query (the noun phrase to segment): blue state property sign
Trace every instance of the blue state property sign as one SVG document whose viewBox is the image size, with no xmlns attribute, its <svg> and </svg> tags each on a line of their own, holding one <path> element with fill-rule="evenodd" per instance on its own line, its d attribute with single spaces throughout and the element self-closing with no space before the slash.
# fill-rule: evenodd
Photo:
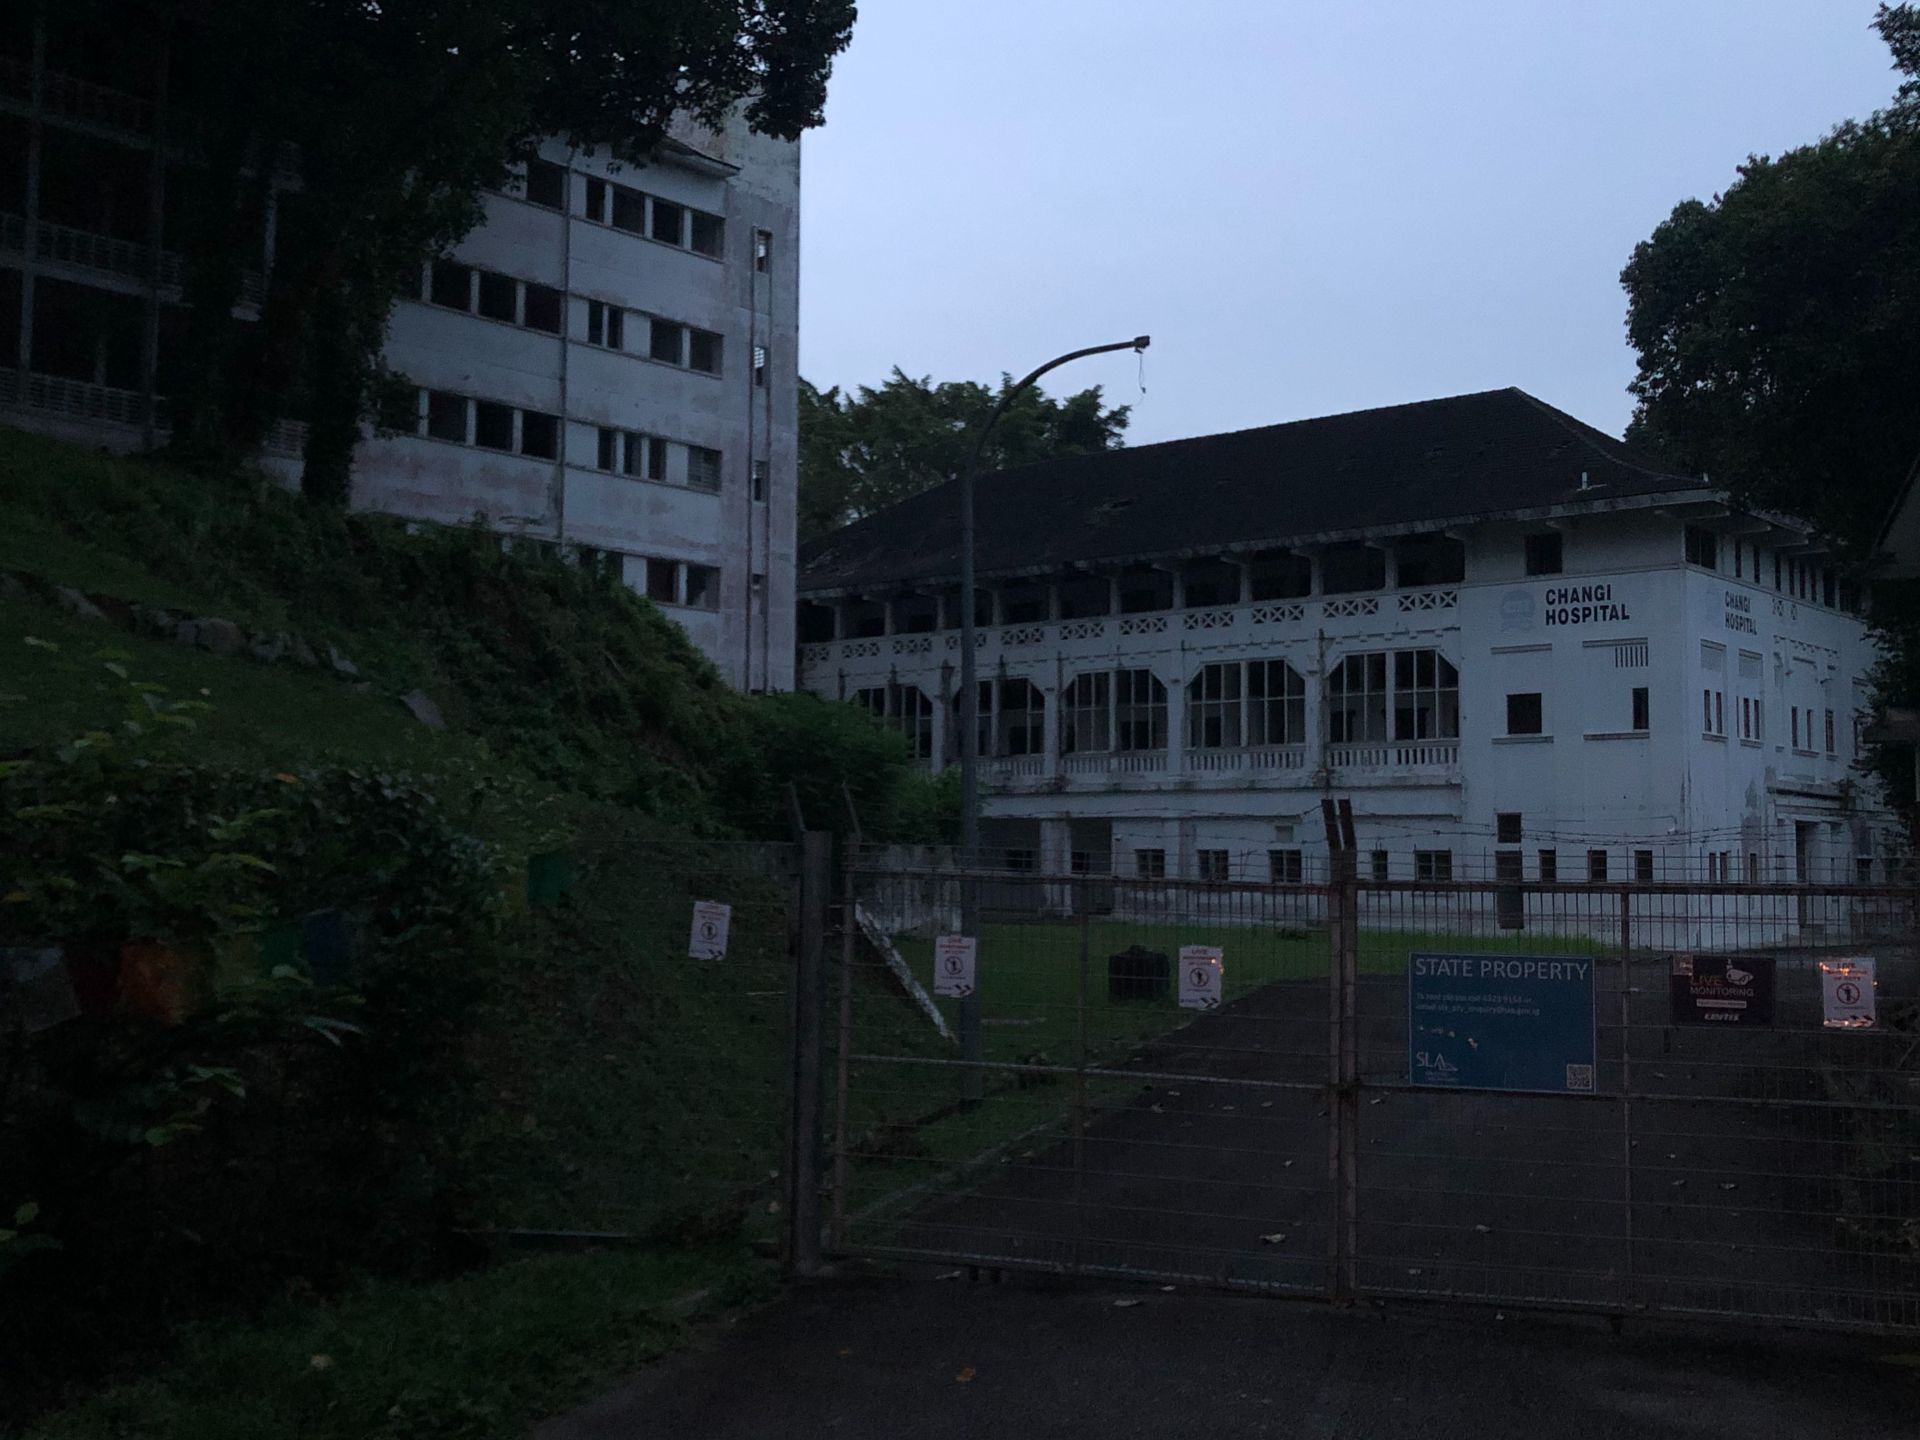
<svg viewBox="0 0 1920 1440">
<path fill-rule="evenodd" d="M 1411 1085 L 1437 1088 L 1585 1094 L 1595 1089 L 1595 961 L 1588 955 L 1543 956 L 1414 952 L 1408 963 L 1408 1074 Z"/>
</svg>

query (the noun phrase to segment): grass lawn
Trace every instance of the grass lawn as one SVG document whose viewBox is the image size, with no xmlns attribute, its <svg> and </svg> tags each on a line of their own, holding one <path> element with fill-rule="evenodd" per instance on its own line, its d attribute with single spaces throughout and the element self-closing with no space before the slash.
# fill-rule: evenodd
<svg viewBox="0 0 1920 1440">
<path fill-rule="evenodd" d="M 500 1440 L 523 1436 L 532 1422 L 564 1410 L 673 1348 L 687 1331 L 672 1302 L 705 1289 L 716 1303 L 737 1303 L 767 1290 L 769 1278 L 737 1250 L 706 1253 L 607 1253 L 529 1258 L 437 1284 L 372 1283 L 334 1302 L 289 1302 L 253 1322 L 206 1325 L 188 1334 L 175 1360 L 142 1378 L 109 1387 L 30 1431 L 30 1440 L 268 1440 Z"/>
<path fill-rule="evenodd" d="M 1229 926 L 1104 919 L 1044 919 L 983 924 L 978 964 L 984 1058 L 990 1062 L 1074 1066 L 1082 1051 L 1093 1066 L 1117 1066 L 1143 1045 L 1181 1029 L 1194 1015 L 1178 1008 L 1175 988 L 1159 999 L 1111 1001 L 1107 992 L 1107 957 L 1135 945 L 1176 957 L 1182 945 L 1214 945 L 1223 949 L 1224 999 L 1229 1004 L 1275 982 L 1323 980 L 1329 967 L 1327 930 L 1278 924 Z M 961 1071 L 912 1063 L 926 1048 L 902 1051 L 867 1021 L 884 1006 L 897 1036 L 899 1001 L 876 994 L 856 1005 L 853 1050 L 876 1058 L 853 1065 L 850 1090 L 857 1101 L 931 1116 L 909 1134 L 875 1135 L 851 1124 L 856 1157 L 848 1201 L 850 1214 L 1013 1143 L 1016 1150 L 1042 1145 L 1071 1118 L 1076 1090 L 1072 1076 L 1018 1078 L 1011 1072 L 988 1072 L 985 1098 L 974 1107 L 957 1108 Z M 1362 929 L 1358 962 L 1363 975 L 1404 975 L 1408 954 L 1418 950 L 1507 953 L 1596 954 L 1600 945 L 1584 937 Z M 932 991 L 932 936 L 900 935 L 895 944 L 921 984 Z M 1087 1081 L 1086 1102 L 1092 1107 L 1138 1088 L 1132 1079 L 1094 1076 Z M 957 1034 L 959 1002 L 941 998 L 935 1002 Z M 1313 1014 L 1324 1017 L 1324 989 L 1312 986 Z M 950 1045 L 935 1053 L 958 1057 Z"/>
</svg>

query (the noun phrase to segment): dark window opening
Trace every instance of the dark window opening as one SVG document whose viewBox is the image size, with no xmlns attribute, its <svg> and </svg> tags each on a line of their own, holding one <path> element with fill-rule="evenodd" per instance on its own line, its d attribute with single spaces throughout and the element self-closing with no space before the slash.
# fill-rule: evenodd
<svg viewBox="0 0 1920 1440">
<path fill-rule="evenodd" d="M 1608 879 L 1608 851 L 1597 848 L 1588 850 L 1587 859 L 1587 875 L 1589 882 L 1602 883 Z"/>
<path fill-rule="evenodd" d="M 1525 574 L 1529 576 L 1557 575 L 1563 573 L 1563 535 L 1557 531 L 1553 531 L 1525 536 Z"/>
<path fill-rule="evenodd" d="M 533 458 L 554 459 L 558 457 L 559 435 L 559 421 L 556 415 L 533 411 L 522 411 L 520 452 Z"/>
<path fill-rule="evenodd" d="M 1395 544 L 1397 583 L 1401 589 L 1460 583 L 1464 578 L 1464 545 L 1459 539 L 1440 534 L 1423 534 L 1403 538 Z"/>
<path fill-rule="evenodd" d="M 650 558 L 646 563 L 646 592 L 649 599 L 662 604 L 674 604 L 677 600 L 677 563 L 670 561 Z"/>
<path fill-rule="evenodd" d="M 656 319 L 651 322 L 649 356 L 654 360 L 677 365 L 683 363 L 685 336 L 685 327 L 673 322 Z"/>
<path fill-rule="evenodd" d="M 755 230 L 754 264 L 755 270 L 763 273 L 769 270 L 772 243 L 771 232 L 764 230 Z"/>
<path fill-rule="evenodd" d="M 515 324 L 517 317 L 517 282 L 509 277 L 481 270 L 478 285 L 478 313 L 484 317 Z"/>
<path fill-rule="evenodd" d="M 1650 729 L 1650 716 L 1649 689 L 1645 687 L 1635 687 L 1631 693 L 1631 729 L 1635 731 L 1646 731 Z"/>
<path fill-rule="evenodd" d="M 471 268 L 450 260 L 440 259 L 432 263 L 429 293 L 429 300 L 435 305 L 466 311 L 471 309 Z"/>
<path fill-rule="evenodd" d="M 719 570 L 710 567 L 688 563 L 685 568 L 685 605 L 690 608 L 717 609 L 719 604 Z"/>
<path fill-rule="evenodd" d="M 599 470 L 612 472 L 620 469 L 619 453 L 621 448 L 621 436 L 619 431 L 603 427 L 598 432 L 598 442 L 597 463 Z"/>
<path fill-rule="evenodd" d="M 1536 692 L 1509 694 L 1506 698 L 1508 735 L 1537 735 L 1543 733 L 1542 696 Z"/>
<path fill-rule="evenodd" d="M 1685 559 L 1687 563 L 1710 569 L 1718 569 L 1718 538 L 1713 532 L 1694 526 L 1685 526 L 1683 541 Z"/>
<path fill-rule="evenodd" d="M 1496 842 L 1502 844 L 1519 844 L 1523 838 L 1523 817 L 1521 812 L 1497 812 L 1496 817 Z"/>
<path fill-rule="evenodd" d="M 1161 849 L 1139 849 L 1135 851 L 1136 873 L 1141 880 L 1163 880 L 1166 874 L 1165 851 Z"/>
<path fill-rule="evenodd" d="M 514 450 L 514 412 L 512 407 L 492 402 L 474 401 L 474 444 L 484 448 L 509 451 Z"/>
<path fill-rule="evenodd" d="M 754 460 L 751 465 L 750 475 L 751 499 L 755 501 L 764 501 L 768 499 L 769 466 L 766 460 Z"/>
<path fill-rule="evenodd" d="M 1249 564 L 1249 598 L 1255 602 L 1300 598 L 1310 595 L 1312 587 L 1312 566 L 1308 557 L 1287 552 L 1271 552 L 1253 557 Z"/>
<path fill-rule="evenodd" d="M 1277 849 L 1269 851 L 1269 862 L 1270 882 L 1277 884 L 1297 884 L 1302 882 L 1304 873 L 1303 852 L 1299 849 Z"/>
<path fill-rule="evenodd" d="M 696 210 L 691 212 L 689 247 L 698 253 L 712 257 L 720 257 L 724 248 L 724 220 L 718 216 Z"/>
<path fill-rule="evenodd" d="M 1452 880 L 1452 856 L 1450 850 L 1415 850 L 1415 881 L 1434 882 L 1443 882 Z"/>
<path fill-rule="evenodd" d="M 585 185 L 585 213 L 588 218 L 594 221 L 605 223 L 607 216 L 607 206 L 608 184 L 605 180 L 589 177 Z"/>
<path fill-rule="evenodd" d="M 652 205 L 652 219 L 649 234 L 655 240 L 678 246 L 683 245 L 684 208 L 679 205 L 655 198 Z"/>
<path fill-rule="evenodd" d="M 543 285 L 529 283 L 524 286 L 524 325 L 528 328 L 556 335 L 562 332 L 563 298 L 559 290 Z"/>
<path fill-rule="evenodd" d="M 1538 877 L 1543 882 L 1557 882 L 1557 849 L 1540 849 L 1538 853 Z"/>
<path fill-rule="evenodd" d="M 1386 554 L 1382 549 L 1360 544 L 1345 544 L 1330 547 L 1322 556 L 1322 591 L 1329 595 L 1384 589 L 1386 581 Z"/>
<path fill-rule="evenodd" d="M 1240 603 L 1241 567 L 1222 561 L 1192 561 L 1183 572 L 1183 595 L 1186 608 L 1194 609 L 1230 606 Z"/>
<path fill-rule="evenodd" d="M 615 185 L 611 187 L 612 193 L 612 223 L 614 227 L 636 234 L 645 234 L 645 197 L 643 193 L 624 186 Z"/>
<path fill-rule="evenodd" d="M 687 446 L 687 482 L 690 487 L 710 491 L 719 491 L 722 481 L 722 453 L 714 449 L 697 446 Z"/>
<path fill-rule="evenodd" d="M 528 161 L 525 185 L 525 198 L 532 203 L 554 209 L 565 209 L 568 171 L 562 166 L 541 160 Z"/>
<path fill-rule="evenodd" d="M 439 391 L 428 391 L 427 432 L 430 437 L 464 444 L 467 439 L 467 418 L 468 402 L 466 397 Z"/>
<path fill-rule="evenodd" d="M 1134 614 L 1170 609 L 1172 604 L 1172 576 L 1167 572 L 1146 568 L 1130 569 L 1121 576 L 1119 584 L 1119 609 L 1122 614 Z"/>
<path fill-rule="evenodd" d="M 689 331 L 689 350 L 687 362 L 689 368 L 708 374 L 719 374 L 722 367 L 722 337 L 711 332 L 694 329 Z"/>
<path fill-rule="evenodd" d="M 1651 883 L 1654 879 L 1655 868 L 1654 863 L 1654 852 L 1650 849 L 1635 849 L 1634 854 L 1634 870 L 1636 882 L 1643 883 Z"/>
</svg>

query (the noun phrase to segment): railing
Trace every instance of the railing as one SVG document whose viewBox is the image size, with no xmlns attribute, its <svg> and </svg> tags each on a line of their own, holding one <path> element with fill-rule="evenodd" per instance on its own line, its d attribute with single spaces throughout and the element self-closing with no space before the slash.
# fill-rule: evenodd
<svg viewBox="0 0 1920 1440">
<path fill-rule="evenodd" d="M 892 644 L 892 652 L 897 655 L 931 654 L 933 636 L 929 634 L 916 634 L 912 635 L 894 636 Z"/>
<path fill-rule="evenodd" d="M 1458 740 L 1439 740 L 1422 742 L 1345 744 L 1328 747 L 1328 767 L 1336 769 L 1438 768 L 1455 766 L 1458 760 Z"/>
<path fill-rule="evenodd" d="M 178 253 L 160 250 L 156 269 L 153 249 L 147 245 L 43 220 L 36 222 L 30 248 L 26 218 L 16 213 L 0 213 L 0 251 L 24 255 L 31 251 L 39 259 L 145 282 L 156 280 L 161 289 L 180 289 L 184 282 L 184 261 Z M 266 277 L 259 271 L 245 270 L 239 276 L 240 303 L 257 307 L 265 297 Z"/>
<path fill-rule="evenodd" d="M 11 403 L 72 417 L 135 426 L 145 422 L 145 402 L 143 393 L 37 373 L 24 373 L 14 369 L 0 370 L 0 403 Z M 163 397 L 156 402 L 156 427 L 165 430 L 169 422 L 167 402 Z"/>
<path fill-rule="evenodd" d="M 1403 612 L 1449 610 L 1457 607 L 1458 592 L 1454 590 L 1424 590 L 1401 594 L 1398 599 L 1399 609 Z"/>
<path fill-rule="evenodd" d="M 1305 767 L 1306 750 L 1304 745 L 1262 746 L 1228 749 L 1193 748 L 1185 752 L 1185 766 L 1190 771 L 1204 773 L 1282 772 L 1300 770 Z"/>
<path fill-rule="evenodd" d="M 983 774 L 989 778 L 1012 778 L 1037 777 L 1047 772 L 1047 756 L 1040 754 L 982 758 L 981 765 Z"/>
</svg>

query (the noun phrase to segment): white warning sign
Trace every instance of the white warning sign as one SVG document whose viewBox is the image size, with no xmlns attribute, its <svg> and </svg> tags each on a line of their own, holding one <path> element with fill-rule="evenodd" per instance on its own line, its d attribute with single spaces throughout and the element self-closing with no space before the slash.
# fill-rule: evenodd
<svg viewBox="0 0 1920 1440">
<path fill-rule="evenodd" d="M 1223 990 L 1223 952 L 1221 948 L 1210 946 L 1185 946 L 1180 949 L 1179 1007 L 1195 1009 L 1212 1009 L 1220 1006 Z"/>
<path fill-rule="evenodd" d="M 1876 1025 L 1875 990 L 1875 960 L 1870 957 L 1842 957 L 1819 961 L 1821 976 L 1825 1027 L 1863 1029 Z"/>
<path fill-rule="evenodd" d="M 695 959 L 716 960 L 724 958 L 727 950 L 730 926 L 731 908 L 726 902 L 696 901 L 693 906 L 688 956 Z"/>
<path fill-rule="evenodd" d="M 934 945 L 935 995 L 964 998 L 974 994 L 977 951 L 977 939 L 971 936 L 945 935 L 937 938 Z"/>
</svg>

